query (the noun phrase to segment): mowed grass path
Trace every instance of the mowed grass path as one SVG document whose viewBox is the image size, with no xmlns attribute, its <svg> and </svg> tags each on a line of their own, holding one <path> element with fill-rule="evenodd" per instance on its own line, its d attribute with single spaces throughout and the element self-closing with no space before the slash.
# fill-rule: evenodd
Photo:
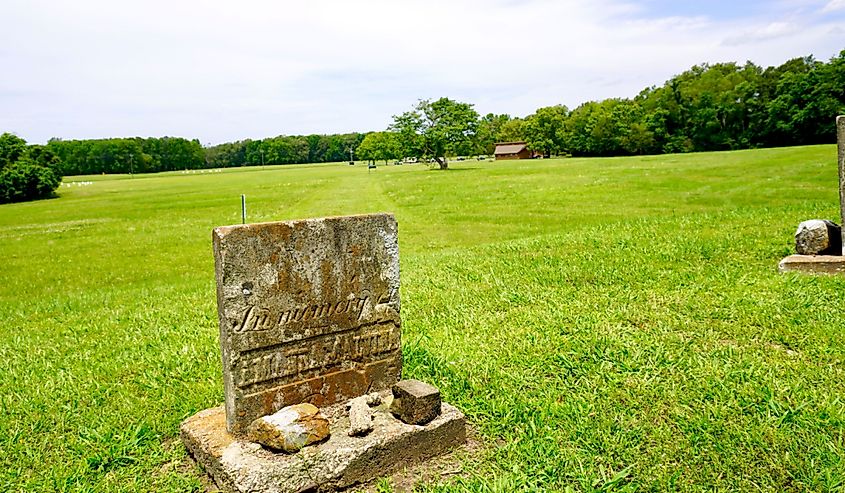
<svg viewBox="0 0 845 493">
<path fill-rule="evenodd" d="M 210 228 L 240 222 L 240 193 L 247 194 L 250 222 L 382 211 L 394 212 L 399 220 L 402 277 L 403 343 L 406 375 L 438 384 L 445 398 L 465 411 L 487 446 L 479 456 L 467 459 L 460 475 L 420 487 L 431 491 L 714 491 L 827 491 L 845 489 L 845 278 L 777 275 L 776 262 L 791 252 L 793 231 L 800 220 L 839 216 L 835 147 L 817 147 L 658 157 L 455 163 L 449 172 L 429 171 L 420 166 L 382 167 L 373 172 L 341 164 L 127 177 L 67 177 L 66 182 L 92 180 L 92 185 L 60 188 L 61 199 L 0 206 L 0 491 L 199 491 L 198 472 L 183 465 L 185 452 L 178 439 L 178 425 L 187 415 L 222 402 Z"/>
</svg>

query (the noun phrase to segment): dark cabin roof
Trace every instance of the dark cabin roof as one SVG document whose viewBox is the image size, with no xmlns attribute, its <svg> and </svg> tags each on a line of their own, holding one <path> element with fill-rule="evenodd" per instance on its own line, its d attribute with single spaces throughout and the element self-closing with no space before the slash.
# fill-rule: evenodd
<svg viewBox="0 0 845 493">
<path fill-rule="evenodd" d="M 520 152 L 526 148 L 526 142 L 507 142 L 505 143 L 497 143 L 494 153 L 496 155 L 503 155 L 516 154 Z"/>
</svg>

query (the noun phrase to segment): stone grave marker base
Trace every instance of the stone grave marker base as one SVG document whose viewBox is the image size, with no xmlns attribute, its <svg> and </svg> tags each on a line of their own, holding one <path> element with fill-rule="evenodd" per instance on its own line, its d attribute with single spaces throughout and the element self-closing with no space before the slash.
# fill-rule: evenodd
<svg viewBox="0 0 845 493">
<path fill-rule="evenodd" d="M 798 272 L 816 274 L 836 274 L 845 275 L 845 256 L 805 255 L 792 255 L 783 259 L 779 264 L 778 268 L 780 273 L 793 272 Z"/>
<path fill-rule="evenodd" d="M 448 452 L 466 441 L 466 424 L 464 415 L 456 408 L 444 402 L 441 414 L 426 425 L 408 425 L 395 418 L 388 410 L 393 397 L 389 390 L 382 393 L 382 404 L 373 409 L 373 430 L 365 437 L 349 437 L 348 432 L 350 423 L 344 403 L 320 409 L 330 420 L 331 437 L 324 442 L 306 447 L 296 454 L 275 453 L 226 431 L 225 412 L 223 406 L 202 411 L 184 421 L 181 426 L 181 438 L 189 451 L 222 491 L 236 493 L 248 492 L 281 493 L 333 491 L 373 480 L 405 467 Z"/>
</svg>

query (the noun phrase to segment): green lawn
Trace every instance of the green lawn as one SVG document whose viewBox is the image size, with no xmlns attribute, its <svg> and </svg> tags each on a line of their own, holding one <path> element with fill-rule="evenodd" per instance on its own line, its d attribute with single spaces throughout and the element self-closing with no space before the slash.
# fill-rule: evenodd
<svg viewBox="0 0 845 493">
<path fill-rule="evenodd" d="M 802 219 L 839 217 L 835 147 L 817 147 L 629 158 L 454 163 L 449 172 L 429 171 L 420 165 L 379 167 L 376 171 L 340 164 L 118 177 L 68 177 L 65 182 L 92 181 L 91 185 L 62 186 L 59 199 L 0 206 L 0 491 L 199 491 L 198 471 L 184 465 L 185 451 L 178 439 L 178 423 L 196 411 L 222 403 L 211 244 L 211 227 L 240 222 L 240 193 L 246 194 L 250 222 L 382 211 L 395 212 L 400 228 L 405 374 L 439 385 L 445 398 L 463 410 L 488 447 L 465 465 L 461 475 L 421 487 L 435 491 L 714 491 L 831 491 L 845 488 L 845 278 L 778 275 L 777 262 L 792 251 L 792 233 Z"/>
</svg>

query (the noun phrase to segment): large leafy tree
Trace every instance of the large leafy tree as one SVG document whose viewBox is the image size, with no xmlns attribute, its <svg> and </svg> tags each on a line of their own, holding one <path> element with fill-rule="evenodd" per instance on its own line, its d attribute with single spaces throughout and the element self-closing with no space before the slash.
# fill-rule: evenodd
<svg viewBox="0 0 845 493">
<path fill-rule="evenodd" d="M 59 185 L 61 180 L 61 175 L 57 170 L 59 163 L 58 158 L 51 152 L 42 146 L 27 146 L 26 141 L 12 134 L 5 133 L 0 136 L 0 203 L 26 201 L 50 196 Z"/>
<path fill-rule="evenodd" d="M 626 99 L 609 99 L 599 102 L 588 102 L 573 110 L 566 122 L 566 141 L 573 156 L 604 156 L 638 154 L 645 154 L 659 151 L 654 132 L 652 129 L 655 125 L 637 102 Z"/>
<path fill-rule="evenodd" d="M 523 131 L 527 145 L 532 150 L 542 152 L 546 158 L 554 154 L 559 154 L 567 151 L 564 139 L 564 130 L 569 111 L 566 106 L 558 105 L 549 107 L 540 108 L 533 114 L 528 116 L 524 122 Z"/>
<path fill-rule="evenodd" d="M 11 163 L 15 162 L 26 152 L 26 141 L 23 139 L 13 134 L 7 132 L 0 135 L 0 169 Z"/>
<path fill-rule="evenodd" d="M 758 138 L 762 108 L 767 91 L 761 90 L 762 69 L 749 62 L 743 65 L 732 63 L 704 64 L 695 66 L 666 82 L 663 87 L 646 89 L 634 100 L 642 108 L 644 127 L 653 133 L 656 149 L 666 152 L 705 151 L 746 148 L 754 145 Z"/>
<path fill-rule="evenodd" d="M 526 139 L 525 132 L 525 120 L 518 118 L 514 118 L 503 123 L 498 130 L 496 141 L 499 142 L 508 142 L 521 141 Z"/>
<path fill-rule="evenodd" d="M 422 100 L 410 111 L 394 117 L 394 122 L 389 128 L 398 135 L 401 149 L 405 155 L 426 159 L 432 159 L 444 170 L 449 168 L 446 159 L 447 154 L 471 148 L 478 126 L 479 116 L 471 104 L 458 102 L 447 98 L 441 98 L 435 101 Z"/>
<path fill-rule="evenodd" d="M 501 136 L 503 129 L 511 120 L 510 116 L 506 114 L 496 115 L 498 114 L 489 113 L 480 119 L 476 135 L 476 151 L 481 154 L 492 154 L 495 148 L 495 144 L 502 141 Z"/>
<path fill-rule="evenodd" d="M 775 96 L 768 106 L 767 130 L 769 130 L 768 145 L 797 145 L 829 143 L 835 141 L 835 127 L 830 123 L 836 116 L 845 112 L 845 49 L 827 64 L 807 58 L 804 66 L 784 73 L 779 79 Z"/>
<path fill-rule="evenodd" d="M 373 132 L 366 135 L 366 136 L 356 150 L 356 154 L 359 159 L 368 160 L 383 160 L 386 162 L 391 159 L 395 159 L 399 157 L 400 152 L 396 134 L 389 132 Z"/>
</svg>

